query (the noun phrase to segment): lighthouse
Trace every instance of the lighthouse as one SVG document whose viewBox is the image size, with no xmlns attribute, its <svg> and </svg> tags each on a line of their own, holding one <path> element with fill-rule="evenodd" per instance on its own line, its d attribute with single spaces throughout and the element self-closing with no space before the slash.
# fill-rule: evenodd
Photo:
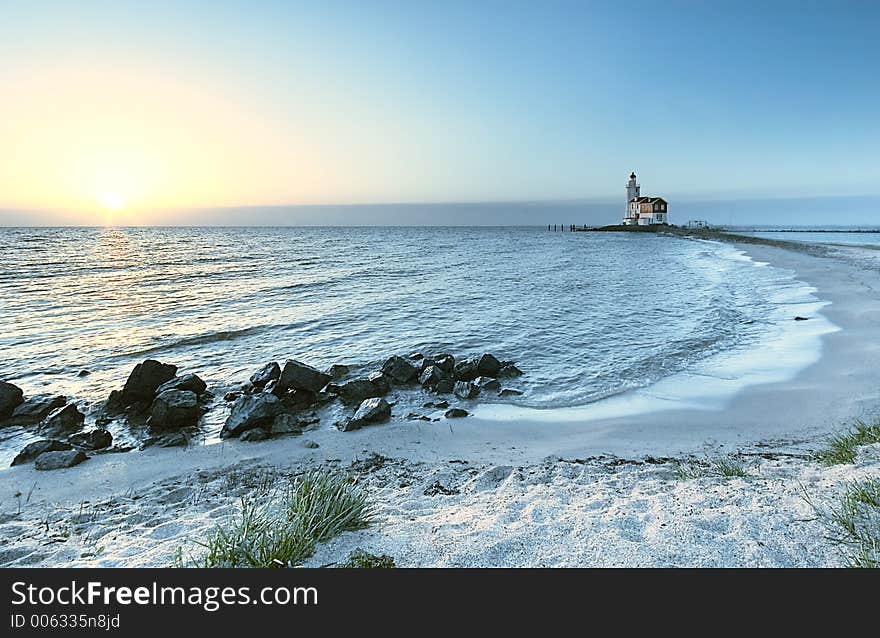
<svg viewBox="0 0 880 638">
<path fill-rule="evenodd" d="M 636 174 L 632 172 L 626 185 L 627 199 L 625 213 L 622 224 L 628 226 L 642 226 L 660 224 L 668 224 L 668 203 L 660 197 L 640 197 L 640 186 L 637 182 Z"/>
</svg>

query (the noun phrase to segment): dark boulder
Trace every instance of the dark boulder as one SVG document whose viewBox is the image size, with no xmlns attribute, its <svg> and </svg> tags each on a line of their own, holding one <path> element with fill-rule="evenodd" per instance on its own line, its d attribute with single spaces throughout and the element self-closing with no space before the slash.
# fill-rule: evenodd
<svg viewBox="0 0 880 638">
<path fill-rule="evenodd" d="M 206 391 L 207 387 L 206 383 L 196 375 L 192 373 L 176 377 L 158 387 L 156 391 L 156 396 L 158 396 L 167 390 L 176 390 L 193 392 L 197 395 L 201 395 Z"/>
<path fill-rule="evenodd" d="M 344 377 L 349 374 L 350 370 L 348 366 L 341 364 L 335 364 L 330 366 L 327 370 L 327 374 L 334 380 L 338 380 Z"/>
<path fill-rule="evenodd" d="M 21 389 L 14 385 L 0 380 L 0 422 L 11 416 L 16 407 L 23 403 L 23 393 Z"/>
<path fill-rule="evenodd" d="M 377 389 L 382 396 L 390 392 L 391 386 L 389 378 L 381 371 L 377 371 L 370 374 L 367 378 Z"/>
<path fill-rule="evenodd" d="M 72 435 L 68 438 L 68 442 L 80 448 L 91 450 L 95 450 L 107 448 L 111 446 L 113 439 L 112 434 L 107 430 L 103 428 L 99 428 L 86 432 L 80 433 Z"/>
<path fill-rule="evenodd" d="M 442 381 L 451 379 L 448 374 L 435 365 L 431 365 L 423 371 L 419 378 L 419 382 L 425 389 L 434 390 Z"/>
<path fill-rule="evenodd" d="M 71 444 L 53 439 L 43 439 L 28 444 L 20 451 L 12 461 L 11 466 L 20 465 L 32 461 L 38 456 L 44 452 L 53 451 L 67 451 L 73 449 Z"/>
<path fill-rule="evenodd" d="M 502 367 L 501 363 L 497 358 L 490 354 L 487 353 L 480 356 L 476 362 L 477 372 L 482 376 L 496 377 Z"/>
<path fill-rule="evenodd" d="M 453 392 L 455 383 L 454 379 L 450 378 L 446 378 L 437 383 L 433 389 L 435 393 L 442 394 L 448 394 Z"/>
<path fill-rule="evenodd" d="M 523 392 L 519 390 L 506 388 L 500 391 L 499 394 L 500 397 L 504 397 L 519 396 L 523 394 Z"/>
<path fill-rule="evenodd" d="M 221 431 L 220 436 L 224 438 L 238 436 L 246 430 L 258 427 L 270 427 L 275 418 L 282 411 L 282 403 L 275 395 L 266 393 L 250 395 L 245 395 L 236 400 L 229 416 Z"/>
<path fill-rule="evenodd" d="M 445 409 L 449 407 L 449 402 L 445 400 L 436 401 L 428 402 L 422 405 L 422 407 L 427 408 L 441 409 Z"/>
<path fill-rule="evenodd" d="M 335 394 L 337 394 L 343 402 L 349 405 L 358 405 L 364 400 L 370 398 L 379 397 L 385 394 L 382 384 L 376 384 L 368 379 L 355 379 L 348 382 L 337 385 L 333 388 Z"/>
<path fill-rule="evenodd" d="M 151 407 L 151 413 L 148 423 L 150 429 L 154 431 L 178 429 L 197 425 L 201 413 L 197 395 L 193 392 L 185 390 L 166 390 L 157 396 Z"/>
<path fill-rule="evenodd" d="M 497 376 L 500 378 L 511 378 L 521 376 L 524 374 L 518 367 L 511 363 L 505 363 L 499 371 Z"/>
<path fill-rule="evenodd" d="M 391 409 L 389 404 L 382 398 L 371 398 L 362 402 L 360 406 L 352 418 L 343 422 L 339 428 L 343 431 L 349 431 L 361 428 L 366 425 L 387 421 L 391 415 Z"/>
<path fill-rule="evenodd" d="M 262 428 L 253 428 L 243 432 L 239 437 L 239 440 L 245 442 L 254 442 L 267 440 L 269 438 L 269 434 Z"/>
<path fill-rule="evenodd" d="M 153 447 L 162 447 L 166 448 L 175 447 L 184 447 L 188 445 L 188 438 L 184 433 L 179 431 L 180 432 L 172 432 L 157 436 L 150 437 L 143 442 L 142 448 Z"/>
<path fill-rule="evenodd" d="M 303 410 L 314 407 L 323 396 L 323 394 L 307 390 L 295 389 L 279 395 L 284 409 L 295 411 Z"/>
<path fill-rule="evenodd" d="M 68 468 L 77 465 L 90 458 L 81 450 L 68 450 L 66 451 L 47 451 L 38 455 L 35 460 L 35 469 L 44 471 Z"/>
<path fill-rule="evenodd" d="M 332 379 L 331 376 L 311 366 L 295 360 L 288 360 L 281 371 L 276 390 L 286 391 L 291 389 L 317 392 L 324 388 Z"/>
<path fill-rule="evenodd" d="M 175 377 L 178 368 L 173 365 L 161 363 L 155 360 L 148 359 L 141 363 L 137 364 L 130 374 L 119 396 L 119 402 L 124 407 L 140 403 L 150 404 L 155 397 L 158 388 Z"/>
<path fill-rule="evenodd" d="M 386 360 L 382 367 L 382 372 L 394 382 L 402 384 L 411 382 L 417 377 L 419 370 L 415 365 L 406 359 L 395 355 Z"/>
<path fill-rule="evenodd" d="M 491 392 L 498 392 L 501 388 L 501 384 L 498 380 L 491 377 L 481 376 L 474 380 L 474 382 L 482 391 Z"/>
<path fill-rule="evenodd" d="M 444 372 L 449 373 L 453 372 L 455 364 L 455 359 L 453 355 L 449 354 L 443 354 L 433 357 L 434 365 Z"/>
<path fill-rule="evenodd" d="M 269 429 L 269 433 L 274 436 L 278 435 L 293 434 L 301 434 L 304 428 L 312 422 L 311 420 L 301 419 L 291 414 L 283 413 L 275 417 Z"/>
<path fill-rule="evenodd" d="M 29 398 L 17 406 L 5 425 L 31 425 L 42 421 L 58 410 L 66 406 L 67 400 L 65 396 L 55 396 L 41 395 Z"/>
<path fill-rule="evenodd" d="M 479 374 L 476 363 L 470 359 L 457 362 L 454 367 L 454 377 L 456 381 L 471 381 L 476 378 Z"/>
<path fill-rule="evenodd" d="M 461 418 L 469 416 L 469 414 L 466 410 L 459 408 L 451 408 L 445 412 L 444 416 L 447 418 Z"/>
<path fill-rule="evenodd" d="M 480 388 L 476 383 L 465 381 L 459 381 L 455 383 L 454 390 L 454 394 L 461 399 L 473 399 L 480 395 Z"/>
<path fill-rule="evenodd" d="M 239 398 L 243 393 L 240 391 L 229 391 L 224 394 L 223 400 L 226 402 L 232 402 Z"/>
<path fill-rule="evenodd" d="M 277 380 L 281 374 L 281 368 L 277 362 L 272 362 L 265 365 L 252 375 L 249 380 L 252 385 L 257 389 L 262 389 L 270 381 Z"/>
<path fill-rule="evenodd" d="M 76 405 L 71 403 L 55 410 L 45 418 L 38 428 L 38 433 L 50 437 L 56 437 L 67 436 L 78 431 L 82 428 L 85 418 L 84 414 L 79 411 Z"/>
</svg>

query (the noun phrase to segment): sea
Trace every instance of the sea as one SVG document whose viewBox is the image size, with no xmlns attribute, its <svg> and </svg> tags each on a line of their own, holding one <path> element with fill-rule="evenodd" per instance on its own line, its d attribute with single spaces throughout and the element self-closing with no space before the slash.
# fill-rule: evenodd
<svg viewBox="0 0 880 638">
<path fill-rule="evenodd" d="M 479 402 L 535 411 L 595 406 L 610 398 L 685 377 L 698 394 L 699 381 L 719 371 L 774 366 L 768 344 L 782 344 L 794 330 L 796 314 L 817 317 L 810 335 L 824 333 L 816 314 L 824 302 L 790 271 L 752 260 L 732 244 L 649 234 L 555 232 L 532 227 L 0 228 L 0 378 L 23 387 L 26 394 L 63 394 L 79 404 L 91 423 L 111 390 L 121 388 L 134 365 L 149 358 L 177 365 L 180 373 L 197 372 L 218 397 L 246 381 L 262 364 L 294 358 L 323 369 L 339 362 L 367 372 L 393 354 L 450 352 L 459 358 L 489 352 L 520 367 L 526 374 L 516 382 L 520 397 L 483 397 Z M 31 428 L 1 428 L 0 464 L 4 464 L 34 434 Z M 818 357 L 819 338 L 790 347 L 802 355 L 786 367 L 804 366 Z M 207 420 L 206 441 L 211 441 L 223 419 Z"/>
</svg>

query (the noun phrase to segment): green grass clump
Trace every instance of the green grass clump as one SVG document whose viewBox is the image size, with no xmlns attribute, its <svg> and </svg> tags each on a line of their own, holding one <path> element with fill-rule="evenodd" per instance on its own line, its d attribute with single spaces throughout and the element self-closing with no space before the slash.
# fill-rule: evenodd
<svg viewBox="0 0 880 638">
<path fill-rule="evenodd" d="M 388 568 L 395 568 L 395 563 L 393 558 L 384 554 L 378 556 L 360 549 L 357 549 L 351 553 L 347 561 L 339 565 L 340 568 L 354 568 L 365 569 Z"/>
<path fill-rule="evenodd" d="M 300 564 L 314 553 L 316 544 L 325 541 L 342 532 L 360 529 L 370 524 L 374 517 L 374 512 L 364 493 L 341 474 L 322 470 L 315 470 L 293 480 L 285 492 L 280 496 L 242 498 L 240 513 L 227 526 L 215 528 L 204 542 L 197 542 L 207 551 L 194 563 L 202 567 L 290 567 Z"/>
<path fill-rule="evenodd" d="M 867 424 L 861 421 L 857 421 L 852 429 L 848 432 L 834 435 L 829 438 L 827 446 L 815 454 L 816 459 L 825 465 L 833 465 L 855 463 L 857 456 L 857 447 L 865 445 L 880 443 L 880 421 L 871 424 Z"/>
<path fill-rule="evenodd" d="M 731 457 L 721 457 L 704 462 L 677 463 L 674 469 L 674 476 L 680 480 L 687 480 L 710 477 L 733 478 L 747 478 L 751 476 L 743 462 Z"/>
<path fill-rule="evenodd" d="M 809 496 L 805 497 L 829 532 L 828 539 L 844 548 L 847 561 L 852 567 L 867 568 L 880 568 L 880 479 L 875 478 L 851 482 L 847 484 L 836 506 L 825 508 L 815 505 Z"/>
</svg>

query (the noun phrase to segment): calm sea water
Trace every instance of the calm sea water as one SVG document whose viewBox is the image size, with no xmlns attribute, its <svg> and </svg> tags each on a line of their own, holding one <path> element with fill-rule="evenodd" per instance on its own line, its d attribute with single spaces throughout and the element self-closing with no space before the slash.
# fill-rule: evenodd
<svg viewBox="0 0 880 638">
<path fill-rule="evenodd" d="M 264 362 L 295 357 L 319 367 L 340 363 L 375 366 L 394 353 L 450 351 L 458 356 L 489 352 L 514 361 L 526 372 L 517 404 L 538 408 L 581 405 L 685 371 L 717 353 L 754 347 L 774 322 L 794 315 L 783 308 L 799 284 L 787 273 L 751 261 L 732 246 L 679 238 L 608 233 L 553 233 L 539 228 L 116 228 L 0 229 L 0 378 L 19 384 L 27 393 L 50 392 L 72 396 L 86 409 L 95 407 L 124 382 L 134 364 L 151 357 L 200 374 L 216 393 L 245 379 Z"/>
</svg>

